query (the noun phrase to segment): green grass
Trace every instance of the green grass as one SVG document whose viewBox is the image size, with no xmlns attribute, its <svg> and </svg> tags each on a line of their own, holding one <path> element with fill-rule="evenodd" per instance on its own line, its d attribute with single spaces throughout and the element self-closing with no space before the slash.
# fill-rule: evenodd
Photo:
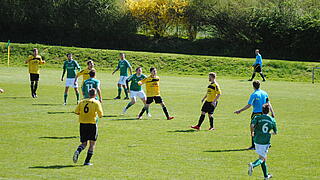
<svg viewBox="0 0 320 180">
<path fill-rule="evenodd" d="M 62 62 L 66 59 L 66 53 L 74 53 L 74 59 L 78 60 L 80 64 L 84 66 L 87 59 L 92 58 L 100 69 L 109 70 L 114 69 L 117 64 L 119 52 L 124 52 L 127 54 L 127 58 L 134 67 L 141 66 L 148 70 L 152 66 L 156 67 L 167 74 L 192 75 L 203 75 L 213 71 L 219 74 L 217 76 L 224 76 L 232 78 L 247 77 L 251 76 L 252 71 L 251 66 L 255 62 L 254 53 L 252 58 L 243 58 L 227 57 L 209 56 L 191 55 L 162 53 L 156 53 L 132 51 L 125 51 L 101 49 L 79 48 L 73 47 L 51 46 L 36 44 L 22 44 L 12 43 L 12 48 L 11 65 L 16 66 L 25 66 L 23 63 L 26 58 L 31 54 L 34 47 L 38 48 L 40 53 L 47 61 L 47 67 L 61 67 Z M 263 62 L 264 63 L 263 70 L 268 80 L 295 81 L 303 82 L 311 80 L 311 75 L 312 67 L 320 66 L 320 62 L 296 62 L 280 60 L 270 60 L 264 59 Z M 2 52 L 0 55 L 0 64 L 6 64 L 7 50 L 5 47 L 5 43 L 0 43 L 0 51 Z M 317 70 L 317 78 L 319 79 L 320 74 Z"/>
<path fill-rule="evenodd" d="M 164 76 L 160 71 L 161 83 L 161 93 L 170 113 L 177 118 L 171 121 L 165 120 L 162 110 L 158 105 L 152 104 L 151 108 L 152 118 L 145 118 L 141 120 L 125 120 L 135 118 L 142 106 L 141 102 L 130 108 L 127 115 L 121 117 L 119 114 L 128 101 L 111 99 L 116 96 L 118 75 L 111 76 L 109 72 L 98 72 L 97 78 L 101 80 L 104 100 L 103 107 L 106 116 L 99 121 L 99 136 L 95 153 L 92 159 L 94 165 L 90 167 L 81 166 L 84 160 L 86 151 L 80 155 L 79 163 L 73 165 L 72 156 L 79 143 L 79 138 L 77 116 L 72 113 L 75 107 L 75 96 L 73 91 L 70 91 L 67 107 L 62 105 L 63 100 L 64 82 L 60 82 L 61 70 L 42 68 L 40 86 L 38 91 L 39 99 L 30 98 L 27 68 L 20 67 L 10 68 L 0 67 L 0 74 L 2 78 L 0 85 L 6 92 L 0 95 L 1 107 L 0 111 L 1 121 L 0 130 L 1 138 L 0 145 L 1 149 L 0 158 L 0 178 L 9 179 L 262 179 L 261 167 L 256 168 L 252 178 L 247 177 L 247 163 L 254 160 L 258 157 L 254 151 L 231 151 L 245 148 L 249 146 L 249 127 L 250 109 L 237 116 L 233 112 L 245 105 L 252 91 L 251 83 L 241 79 L 232 79 L 224 77 L 219 77 L 218 81 L 222 89 L 223 94 L 215 113 L 215 123 L 217 130 L 213 132 L 207 131 L 208 125 L 207 117 L 200 132 L 191 132 L 189 127 L 197 122 L 200 112 L 201 105 L 200 101 L 206 90 L 207 82 L 207 76 Z M 299 82 L 268 81 L 262 84 L 262 88 L 268 92 L 276 113 L 279 134 L 272 138 L 272 147 L 269 152 L 268 166 L 275 179 L 320 179 L 318 154 L 320 147 L 319 141 L 320 135 L 319 131 L 320 123 L 317 116 L 320 108 L 319 101 L 319 84 Z"/>
</svg>

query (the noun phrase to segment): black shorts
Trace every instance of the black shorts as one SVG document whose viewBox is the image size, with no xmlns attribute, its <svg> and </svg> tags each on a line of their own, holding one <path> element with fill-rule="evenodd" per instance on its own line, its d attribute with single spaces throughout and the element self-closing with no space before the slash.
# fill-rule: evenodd
<svg viewBox="0 0 320 180">
<path fill-rule="evenodd" d="M 162 96 L 155 96 L 153 97 L 147 97 L 146 104 L 151 104 L 154 100 L 155 102 L 156 103 L 162 103 L 163 101 L 161 97 Z"/>
<path fill-rule="evenodd" d="M 261 115 L 262 115 L 262 112 L 253 113 L 255 112 L 253 112 L 251 116 L 251 120 L 253 120 L 256 116 Z"/>
<path fill-rule="evenodd" d="M 96 124 L 86 124 L 80 123 L 80 142 L 87 142 L 89 140 L 96 141 L 98 136 L 98 129 Z"/>
<path fill-rule="evenodd" d="M 201 109 L 201 111 L 209 114 L 213 114 L 216 107 L 212 104 L 212 102 L 208 102 L 206 101 L 203 105 Z M 216 105 L 217 107 L 218 102 L 217 101 Z"/>
<path fill-rule="evenodd" d="M 39 74 L 36 74 L 30 73 L 30 81 L 39 81 Z"/>
<path fill-rule="evenodd" d="M 258 73 L 262 72 L 262 69 L 260 64 L 258 64 L 254 66 L 254 72 L 258 72 Z"/>
</svg>

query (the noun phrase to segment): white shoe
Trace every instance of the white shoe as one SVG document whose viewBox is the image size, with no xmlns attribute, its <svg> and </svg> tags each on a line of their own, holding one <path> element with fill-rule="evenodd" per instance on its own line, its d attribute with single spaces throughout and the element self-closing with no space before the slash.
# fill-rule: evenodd
<svg viewBox="0 0 320 180">
<path fill-rule="evenodd" d="M 126 114 L 127 109 L 125 107 L 122 112 L 122 115 Z"/>
<path fill-rule="evenodd" d="M 149 112 L 147 115 L 148 117 L 152 117 L 152 116 Z"/>
<path fill-rule="evenodd" d="M 66 103 L 63 103 L 64 106 L 66 106 Z"/>
<path fill-rule="evenodd" d="M 253 171 L 253 167 L 252 163 L 249 163 L 248 166 L 248 175 L 251 176 L 252 176 Z"/>
<path fill-rule="evenodd" d="M 269 175 L 263 179 L 265 180 L 268 180 L 273 177 L 271 174 L 267 174 Z"/>
<path fill-rule="evenodd" d="M 79 155 L 80 154 L 79 151 L 76 150 L 74 153 L 73 158 L 73 162 L 76 163 L 77 163 Z"/>
</svg>

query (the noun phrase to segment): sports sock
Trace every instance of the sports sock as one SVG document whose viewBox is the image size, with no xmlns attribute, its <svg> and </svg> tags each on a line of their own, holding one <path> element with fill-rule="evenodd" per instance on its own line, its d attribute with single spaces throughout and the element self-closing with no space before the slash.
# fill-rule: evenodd
<svg viewBox="0 0 320 180">
<path fill-rule="evenodd" d="M 128 89 L 126 88 L 124 88 L 124 91 L 127 98 L 128 96 Z"/>
<path fill-rule="evenodd" d="M 118 97 L 121 97 L 121 91 L 122 91 L 121 87 L 118 87 Z"/>
<path fill-rule="evenodd" d="M 145 107 L 145 110 L 148 115 L 149 113 L 149 108 Z"/>
<path fill-rule="evenodd" d="M 167 110 L 166 106 L 164 106 L 162 107 L 164 114 L 165 112 L 165 116 L 167 117 L 168 120 L 169 118 L 169 114 Z"/>
<path fill-rule="evenodd" d="M 265 82 L 265 77 L 263 73 L 261 71 L 260 75 L 263 79 Z"/>
<path fill-rule="evenodd" d="M 261 166 L 264 176 L 264 177 L 268 177 L 268 170 L 267 165 L 265 160 L 262 164 L 261 162 Z"/>
<path fill-rule="evenodd" d="M 210 126 L 210 128 L 213 128 L 214 126 L 214 118 L 209 116 Z"/>
<path fill-rule="evenodd" d="M 80 97 L 79 93 L 76 93 L 77 102 L 78 100 L 79 102 Z"/>
<path fill-rule="evenodd" d="M 145 108 L 144 106 L 139 114 L 139 117 L 141 117 L 146 110 L 146 106 Z"/>
<path fill-rule="evenodd" d="M 64 103 L 68 102 L 67 101 L 67 98 L 68 94 L 64 94 Z"/>
<path fill-rule="evenodd" d="M 38 85 L 38 81 L 35 81 L 34 90 L 34 94 L 36 94 L 37 89 Z"/>
<path fill-rule="evenodd" d="M 253 168 L 257 167 L 258 166 L 263 163 L 263 160 L 259 159 L 255 160 L 257 161 L 252 162 Z"/>
<path fill-rule="evenodd" d="M 254 137 L 251 136 L 251 140 L 252 144 L 251 147 L 255 147 L 254 141 Z"/>
<path fill-rule="evenodd" d="M 253 80 L 255 76 L 255 71 L 252 75 L 251 80 Z"/>
<path fill-rule="evenodd" d="M 196 126 L 200 127 L 204 120 L 205 116 L 206 115 L 201 115 L 199 119 L 198 125 Z"/>
<path fill-rule="evenodd" d="M 91 158 L 93 154 L 93 151 L 88 150 L 86 160 L 85 158 L 85 163 L 89 163 Z"/>
<path fill-rule="evenodd" d="M 32 96 L 34 93 L 34 82 L 32 81 L 30 85 Z"/>
<path fill-rule="evenodd" d="M 82 146 L 84 145 L 79 145 L 77 149 L 77 150 L 80 154 L 81 152 L 85 147 Z"/>
<path fill-rule="evenodd" d="M 125 108 L 126 109 L 128 109 L 133 105 L 130 101 Z"/>
</svg>

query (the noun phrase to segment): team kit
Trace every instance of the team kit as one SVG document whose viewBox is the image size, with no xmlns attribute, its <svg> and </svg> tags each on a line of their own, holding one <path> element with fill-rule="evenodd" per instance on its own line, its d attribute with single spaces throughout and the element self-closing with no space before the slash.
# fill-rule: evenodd
<svg viewBox="0 0 320 180">
<path fill-rule="evenodd" d="M 74 163 L 77 163 L 80 153 L 89 145 L 84 165 L 92 165 L 91 161 L 98 135 L 98 127 L 97 125 L 98 119 L 103 117 L 102 102 L 102 94 L 100 86 L 100 81 L 96 78 L 96 73 L 93 60 L 88 60 L 86 69 L 82 69 L 76 60 L 72 59 L 72 54 L 67 54 L 67 59 L 63 64 L 63 69 L 61 81 L 65 81 L 64 101 L 63 105 L 67 105 L 68 91 L 70 87 L 74 89 L 77 101 L 75 112 L 79 117 L 80 140 L 81 144 L 77 148 L 72 158 Z M 126 113 L 128 109 L 136 103 L 138 98 L 143 102 L 143 106 L 136 119 L 142 119 L 145 112 L 148 117 L 151 117 L 150 106 L 153 102 L 161 106 L 167 120 L 171 120 L 175 118 L 169 115 L 168 110 L 160 93 L 160 78 L 155 67 L 149 69 L 150 75 L 147 76 L 142 73 L 142 67 L 137 67 L 133 75 L 132 68 L 124 53 L 119 53 L 120 59 L 116 68 L 112 73 L 113 74 L 120 70 L 120 77 L 117 84 L 118 90 L 118 94 L 114 99 L 120 99 L 123 91 L 125 96 L 124 99 L 131 101 L 122 109 L 122 114 Z M 268 94 L 264 91 L 260 89 L 260 83 L 257 79 L 252 82 L 254 92 L 250 96 L 249 100 L 246 106 L 234 112 L 238 114 L 248 109 L 252 106 L 253 111 L 251 116 L 250 133 L 252 141 L 249 150 L 255 150 L 259 157 L 255 161 L 248 164 L 248 175 L 251 176 L 255 167 L 261 166 L 262 171 L 265 179 L 269 179 L 273 176 L 268 173 L 268 169 L 266 163 L 268 150 L 270 146 L 271 135 L 277 134 L 277 130 L 275 116 Z M 205 95 L 202 99 L 201 113 L 197 124 L 189 128 L 199 131 L 207 113 L 210 126 L 208 130 L 213 131 L 215 130 L 213 114 L 218 105 L 219 98 L 222 94 L 221 89 L 216 79 L 216 73 L 210 72 L 208 75 L 209 84 Z M 29 66 L 31 97 L 37 98 L 38 83 L 40 79 L 40 65 L 46 63 L 38 53 L 38 49 L 34 48 L 32 53 L 25 62 Z M 262 57 L 256 49 L 257 61 L 260 62 L 260 68 L 256 71 L 257 63 L 253 65 L 255 68 L 254 73 L 259 72 L 265 82 L 265 78 L 261 71 L 262 63 Z M 82 75 L 81 90 L 83 98 L 81 101 L 80 96 L 78 80 Z M 146 94 L 142 88 L 144 84 L 146 88 Z M 253 81 L 254 75 L 248 80 Z"/>
</svg>

